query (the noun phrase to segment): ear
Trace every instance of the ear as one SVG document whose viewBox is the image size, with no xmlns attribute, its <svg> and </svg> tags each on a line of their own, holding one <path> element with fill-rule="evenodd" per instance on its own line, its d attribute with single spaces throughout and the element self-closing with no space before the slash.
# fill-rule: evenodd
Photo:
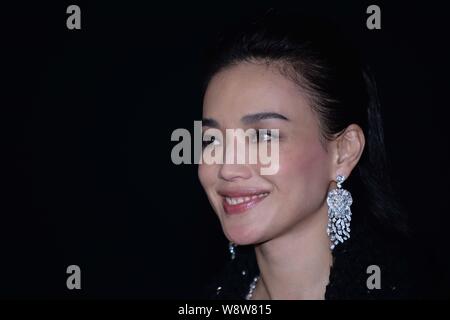
<svg viewBox="0 0 450 320">
<path fill-rule="evenodd" d="M 331 180 L 335 180 L 338 174 L 343 175 L 347 178 L 349 177 L 352 171 L 358 162 L 363 152 L 365 144 L 365 137 L 361 127 L 355 124 L 351 124 L 337 137 L 333 144 L 333 159 L 331 176 Z"/>
</svg>

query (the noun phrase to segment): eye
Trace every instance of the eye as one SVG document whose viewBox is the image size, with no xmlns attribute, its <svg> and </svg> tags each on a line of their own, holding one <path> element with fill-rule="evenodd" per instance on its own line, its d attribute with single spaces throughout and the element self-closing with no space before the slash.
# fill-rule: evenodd
<svg viewBox="0 0 450 320">
<path fill-rule="evenodd" d="M 264 141 L 270 141 L 277 136 L 272 132 L 272 130 L 261 129 L 257 131 L 257 132 L 253 137 L 253 142 L 256 143 L 260 143 Z"/>
<path fill-rule="evenodd" d="M 202 147 L 203 149 L 212 144 L 215 145 L 219 145 L 220 143 L 220 141 L 215 138 L 217 137 L 213 136 L 208 136 L 204 135 L 202 139 Z"/>
<path fill-rule="evenodd" d="M 259 135 L 259 142 L 264 141 L 270 141 L 272 139 L 272 135 L 270 131 L 266 131 L 268 132 L 260 132 Z"/>
</svg>

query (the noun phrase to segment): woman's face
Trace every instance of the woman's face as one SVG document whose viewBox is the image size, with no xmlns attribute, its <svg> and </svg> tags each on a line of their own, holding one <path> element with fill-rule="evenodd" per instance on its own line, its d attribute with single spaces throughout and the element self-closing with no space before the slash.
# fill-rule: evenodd
<svg viewBox="0 0 450 320">
<path fill-rule="evenodd" d="M 200 164 L 198 172 L 200 181 L 216 214 L 220 220 L 224 232 L 229 240 L 241 245 L 261 243 L 292 230 L 323 210 L 330 181 L 330 155 L 321 143 L 318 118 L 309 105 L 306 97 L 295 83 L 279 73 L 275 67 L 264 64 L 248 63 L 241 63 L 221 71 L 212 78 L 205 94 L 203 108 L 203 118 L 212 119 L 207 123 L 214 123 L 225 134 L 225 129 L 279 129 L 279 171 L 272 175 L 260 175 L 261 164 Z M 278 114 L 261 120 L 247 116 L 260 113 Z M 224 141 L 224 152 L 229 152 L 227 146 L 231 141 Z M 245 203 L 235 204 L 243 199 Z M 204 125 L 203 130 L 210 128 Z"/>
</svg>

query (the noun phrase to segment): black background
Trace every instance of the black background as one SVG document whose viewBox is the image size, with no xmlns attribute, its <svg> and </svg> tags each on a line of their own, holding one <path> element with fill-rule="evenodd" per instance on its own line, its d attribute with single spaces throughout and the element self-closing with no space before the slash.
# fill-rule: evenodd
<svg viewBox="0 0 450 320">
<path fill-rule="evenodd" d="M 412 246 L 423 245 L 427 251 L 416 258 L 430 265 L 421 274 L 424 278 L 439 275 L 450 267 L 448 255 L 449 197 L 448 180 L 448 63 L 446 11 L 438 1 L 409 2 L 323 1 L 297 1 L 290 3 L 259 1 L 242 3 L 238 1 L 164 3 L 119 1 L 89 3 L 60 1 L 53 4 L 36 3 L 1 6 L 3 74 L 6 81 L 1 105 L 2 151 L 0 230 L 0 296 L 10 298 L 193 298 L 198 296 L 202 284 L 215 274 L 228 256 L 225 237 L 198 181 L 195 165 L 177 166 L 171 163 L 170 152 L 175 143 L 170 141 L 171 132 L 177 128 L 193 129 L 193 120 L 201 120 L 201 72 L 204 49 L 220 29 L 244 17 L 265 12 L 268 8 L 328 17 L 338 20 L 359 44 L 376 75 L 380 91 L 386 128 L 386 142 L 392 164 L 392 177 L 400 199 L 408 210 L 412 225 L 416 232 Z M 71 291 L 66 288 L 66 267 L 72 264 L 80 265 L 82 272 L 82 289 Z M 366 9 L 371 3 L 381 6 L 382 30 L 368 30 Z M 81 30 L 68 30 L 66 9 L 71 3 L 81 6 Z M 435 297 L 448 296 L 447 286 L 432 291 Z"/>
</svg>

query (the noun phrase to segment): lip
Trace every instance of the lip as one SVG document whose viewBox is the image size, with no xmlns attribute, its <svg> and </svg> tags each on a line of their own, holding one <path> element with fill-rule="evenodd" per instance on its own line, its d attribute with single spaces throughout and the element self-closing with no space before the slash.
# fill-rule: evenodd
<svg viewBox="0 0 450 320">
<path fill-rule="evenodd" d="M 229 190 L 225 191 L 221 191 L 217 192 L 223 197 L 222 203 L 225 213 L 230 214 L 238 214 L 243 213 L 254 207 L 266 198 L 270 193 L 270 191 L 264 190 Z M 249 199 L 240 203 L 234 204 L 229 203 L 225 198 L 244 198 L 249 196 Z"/>
</svg>

